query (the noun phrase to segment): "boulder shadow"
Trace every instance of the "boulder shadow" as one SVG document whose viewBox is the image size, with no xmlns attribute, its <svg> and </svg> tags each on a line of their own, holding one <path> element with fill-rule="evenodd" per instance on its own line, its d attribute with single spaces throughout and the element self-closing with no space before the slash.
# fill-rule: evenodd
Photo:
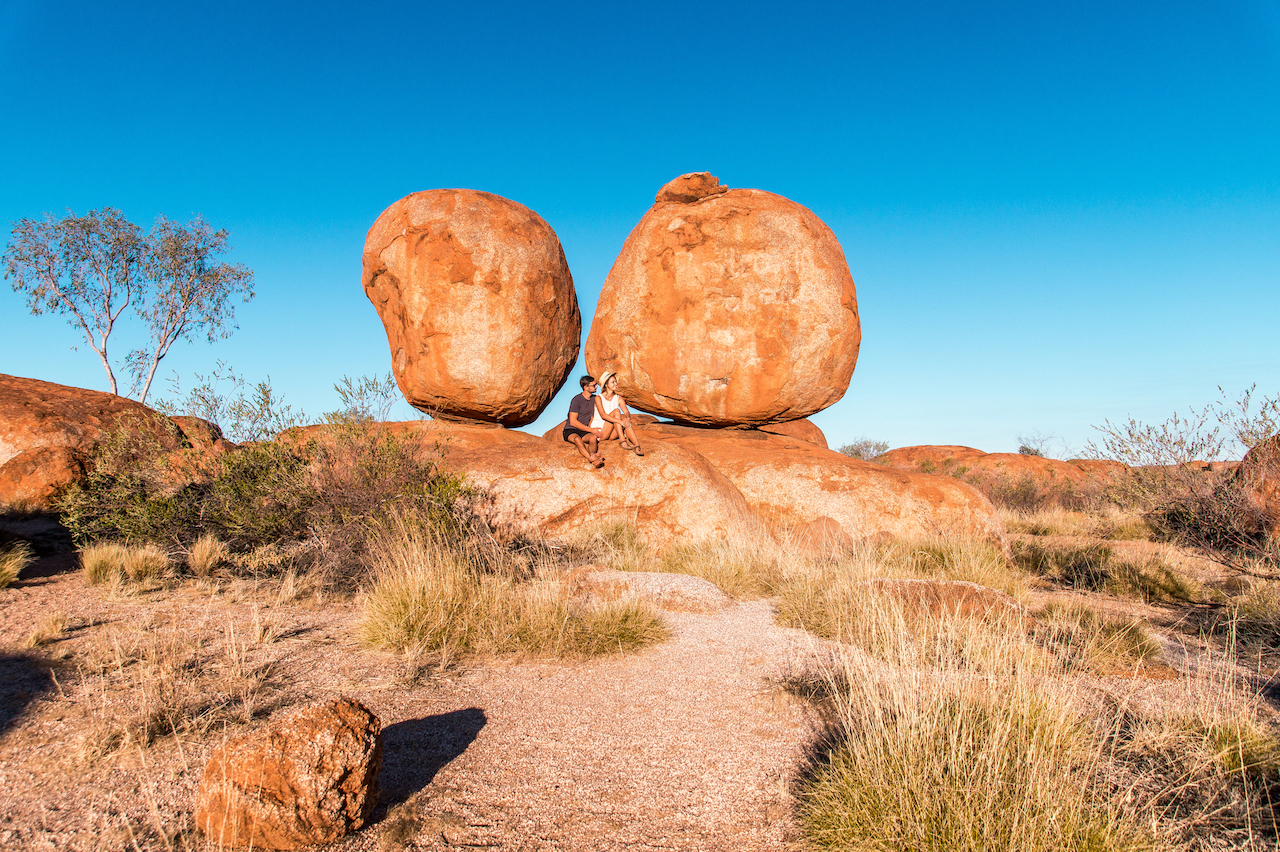
<svg viewBox="0 0 1280 852">
<path fill-rule="evenodd" d="M 7 732 L 21 717 L 30 703 L 54 688 L 54 682 L 47 664 L 37 655 L 18 652 L 2 652 L 0 656 L 0 734 Z"/>
<path fill-rule="evenodd" d="M 383 762 L 378 778 L 381 795 L 381 805 L 388 808 L 406 801 L 428 785 L 440 769 L 462 754 L 476 738 L 487 721 L 484 711 L 474 707 L 391 724 L 383 730 Z"/>
</svg>

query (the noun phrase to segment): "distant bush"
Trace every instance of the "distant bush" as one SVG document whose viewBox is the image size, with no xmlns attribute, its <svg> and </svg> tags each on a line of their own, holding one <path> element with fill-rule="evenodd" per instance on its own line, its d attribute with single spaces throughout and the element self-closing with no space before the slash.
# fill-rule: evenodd
<svg viewBox="0 0 1280 852">
<path fill-rule="evenodd" d="M 867 461 L 873 461 L 889 450 L 889 442 L 875 440 L 867 438 L 860 438 L 851 443 L 840 447 L 838 452 L 852 458 Z"/>
<path fill-rule="evenodd" d="M 1088 456 L 1118 460 L 1131 468 L 1109 491 L 1110 498 L 1121 505 L 1142 513 L 1157 536 L 1199 549 L 1223 564 L 1252 573 L 1275 574 L 1280 560 L 1280 542 L 1267 542 L 1261 508 L 1238 479 L 1226 472 L 1205 470 L 1202 463 L 1219 459 L 1229 451 L 1246 451 L 1280 430 L 1280 395 L 1254 400 L 1255 385 L 1233 401 L 1220 389 L 1221 399 L 1185 415 L 1175 413 L 1162 424 L 1151 425 L 1131 419 L 1115 425 L 1109 421 L 1094 428 L 1102 434 L 1101 444 L 1089 444 Z"/>
</svg>

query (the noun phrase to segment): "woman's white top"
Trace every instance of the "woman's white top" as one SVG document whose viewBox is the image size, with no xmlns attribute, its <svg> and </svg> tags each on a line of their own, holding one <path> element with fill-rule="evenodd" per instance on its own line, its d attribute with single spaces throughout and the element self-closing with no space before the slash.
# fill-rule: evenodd
<svg viewBox="0 0 1280 852">
<path fill-rule="evenodd" d="M 602 416 L 599 409 L 602 408 L 608 413 L 612 414 L 617 412 L 622 401 L 620 394 L 615 394 L 612 400 L 608 399 L 603 394 L 598 397 L 600 404 L 595 410 L 589 427 L 594 430 L 602 428 L 606 422 Z"/>
</svg>

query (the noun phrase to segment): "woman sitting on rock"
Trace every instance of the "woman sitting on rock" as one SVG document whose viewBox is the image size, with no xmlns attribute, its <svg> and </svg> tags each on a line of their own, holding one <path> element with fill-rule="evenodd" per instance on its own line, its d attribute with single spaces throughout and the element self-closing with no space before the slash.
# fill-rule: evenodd
<svg viewBox="0 0 1280 852">
<path fill-rule="evenodd" d="M 595 398 L 595 410 L 591 423 L 592 430 L 598 433 L 600 441 L 613 440 L 620 440 L 622 447 L 640 456 L 644 455 L 638 440 L 629 411 L 621 396 L 617 392 L 617 374 L 606 371 L 600 379 L 601 394 Z"/>
</svg>

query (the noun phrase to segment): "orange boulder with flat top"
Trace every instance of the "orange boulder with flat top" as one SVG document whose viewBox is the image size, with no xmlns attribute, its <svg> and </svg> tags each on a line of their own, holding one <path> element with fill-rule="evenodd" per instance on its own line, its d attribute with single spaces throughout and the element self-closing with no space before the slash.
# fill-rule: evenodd
<svg viewBox="0 0 1280 852">
<path fill-rule="evenodd" d="M 595 376 L 608 369 L 620 373 L 621 391 L 630 406 L 682 423 L 707 426 L 764 425 L 799 420 L 831 406 L 845 394 L 856 363 L 861 337 L 854 282 L 836 236 L 816 215 L 796 202 L 762 190 L 725 188 L 709 173 L 684 175 L 667 185 L 629 236 L 603 286 L 584 353 L 588 370 Z"/>
</svg>

